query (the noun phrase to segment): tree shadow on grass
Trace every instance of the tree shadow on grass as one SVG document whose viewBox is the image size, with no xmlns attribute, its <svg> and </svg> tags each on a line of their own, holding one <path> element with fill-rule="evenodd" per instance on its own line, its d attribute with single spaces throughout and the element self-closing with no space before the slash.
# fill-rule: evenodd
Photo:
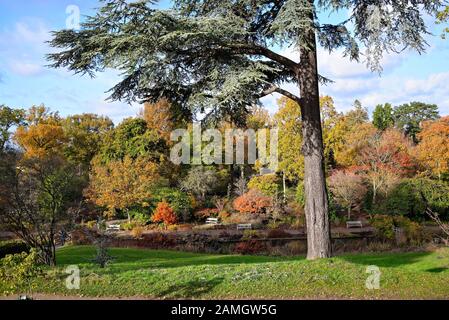
<svg viewBox="0 0 449 320">
<path fill-rule="evenodd" d="M 427 256 L 431 254 L 431 252 L 415 252 L 411 253 L 381 253 L 366 255 L 367 254 L 357 255 L 347 255 L 339 257 L 350 263 L 365 265 L 375 265 L 379 267 L 383 267 L 394 268 L 417 263 Z"/>
<path fill-rule="evenodd" d="M 431 268 L 426 270 L 427 272 L 434 273 L 439 273 L 447 271 L 449 271 L 449 267 L 437 267 L 435 268 Z"/>
<path fill-rule="evenodd" d="M 194 253 L 175 251 L 135 249 L 114 249 L 110 249 L 110 255 L 115 258 L 108 268 L 107 273 L 118 273 L 144 269 L 173 268 L 193 266 L 218 265 L 259 264 L 278 262 L 298 261 L 305 259 L 302 257 L 286 257 L 252 256 L 227 255 Z M 92 247 L 78 247 L 76 248 L 66 248 L 61 254 L 57 254 L 58 262 L 58 266 L 91 264 L 92 260 L 95 255 L 95 249 Z"/>
<path fill-rule="evenodd" d="M 166 269 L 187 267 L 196 266 L 200 267 L 205 266 L 228 265 L 226 266 L 237 265 L 241 265 L 260 264 L 278 262 L 285 262 L 297 260 L 303 260 L 303 258 L 270 257 L 256 256 L 237 256 L 197 254 L 193 256 L 178 256 L 159 258 L 155 257 L 140 259 L 129 260 L 113 255 L 118 258 L 110 265 L 109 274 L 118 273 L 136 270 L 151 269 Z"/>
<path fill-rule="evenodd" d="M 215 278 L 211 280 L 194 280 L 186 282 L 171 285 L 166 289 L 156 294 L 157 298 L 173 298 L 177 299 L 182 298 L 199 298 L 210 292 L 218 285 L 223 282 L 224 279 L 220 277 L 221 278 Z"/>
</svg>

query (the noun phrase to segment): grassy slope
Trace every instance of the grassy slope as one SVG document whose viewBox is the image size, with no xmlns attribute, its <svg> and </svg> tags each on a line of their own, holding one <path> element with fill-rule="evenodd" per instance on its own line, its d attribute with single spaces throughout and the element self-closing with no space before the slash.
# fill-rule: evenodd
<svg viewBox="0 0 449 320">
<path fill-rule="evenodd" d="M 300 258 L 207 255 L 166 251 L 158 251 L 131 249 L 112 249 L 112 255 L 117 258 L 114 263 L 102 270 L 91 264 L 90 260 L 95 253 L 92 247 L 66 247 L 58 251 L 58 269 L 50 271 L 51 278 L 40 281 L 38 288 L 41 293 L 74 294 L 88 296 L 144 296 L 158 298 L 321 298 L 449 298 L 449 249 L 428 253 L 382 254 L 376 255 L 351 255 L 338 257 L 327 260 L 310 262 Z M 76 292 L 66 290 L 64 286 L 67 275 L 63 272 L 65 267 L 74 264 L 79 265 L 81 269 L 81 289 Z M 364 285 L 367 277 L 366 270 L 367 265 L 378 265 L 382 273 L 380 290 L 367 290 Z"/>
</svg>

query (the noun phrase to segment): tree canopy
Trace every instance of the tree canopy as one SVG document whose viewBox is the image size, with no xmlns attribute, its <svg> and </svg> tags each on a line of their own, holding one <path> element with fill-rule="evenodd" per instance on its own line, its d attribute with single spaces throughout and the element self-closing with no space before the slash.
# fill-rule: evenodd
<svg viewBox="0 0 449 320">
<path fill-rule="evenodd" d="M 208 110 L 209 115 L 216 116 L 226 113 L 232 116 L 240 109 L 258 102 L 261 97 L 276 92 L 299 101 L 299 96 L 280 87 L 287 82 L 299 84 L 296 74 L 302 71 L 301 65 L 273 50 L 273 46 L 300 48 L 308 46 L 305 36 L 309 30 L 315 31 L 320 45 L 331 52 L 340 48 L 349 59 L 359 60 L 363 51 L 367 64 L 374 70 L 381 70 L 381 58 L 385 52 L 397 52 L 409 47 L 423 53 L 426 46 L 424 36 L 428 33 L 423 17 L 425 12 L 435 14 L 440 7 L 440 1 L 379 1 L 373 2 L 320 0 L 316 2 L 308 0 L 255 1 L 209 0 L 176 0 L 172 9 L 162 10 L 154 7 L 156 1 L 150 0 L 131 2 L 120 0 L 102 0 L 103 5 L 95 15 L 88 17 L 81 25 L 81 30 L 63 30 L 54 32 L 50 45 L 61 50 L 48 55 L 52 67 L 65 67 L 77 73 L 93 75 L 110 67 L 123 71 L 123 80 L 111 89 L 111 99 L 131 101 L 138 100 L 156 102 L 163 96 L 189 110 L 198 111 Z M 347 9 L 351 14 L 343 21 L 332 23 L 319 21 L 316 12 L 325 11 L 331 13 Z"/>
</svg>

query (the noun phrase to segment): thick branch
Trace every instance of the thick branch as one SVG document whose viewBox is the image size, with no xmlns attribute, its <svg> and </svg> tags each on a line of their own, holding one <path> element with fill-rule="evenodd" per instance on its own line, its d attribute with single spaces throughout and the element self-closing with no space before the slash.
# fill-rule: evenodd
<svg viewBox="0 0 449 320">
<path fill-rule="evenodd" d="M 290 59 L 271 50 L 265 47 L 257 45 L 243 44 L 231 44 L 226 47 L 238 53 L 252 54 L 261 55 L 278 63 L 296 73 L 299 69 L 299 64 Z"/>
<path fill-rule="evenodd" d="M 297 96 L 286 90 L 278 87 L 279 86 L 273 85 L 265 90 L 257 97 L 262 98 L 273 93 L 278 93 L 287 97 L 298 103 L 300 103 L 301 99 Z"/>
</svg>

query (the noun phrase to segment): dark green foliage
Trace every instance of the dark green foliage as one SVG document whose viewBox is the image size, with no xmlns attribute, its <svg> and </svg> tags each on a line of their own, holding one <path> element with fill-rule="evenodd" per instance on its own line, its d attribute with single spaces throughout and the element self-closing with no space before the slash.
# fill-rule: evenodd
<svg viewBox="0 0 449 320">
<path fill-rule="evenodd" d="M 113 130 L 108 133 L 105 138 L 99 154 L 100 158 L 103 162 L 107 162 L 115 160 L 122 160 L 126 155 L 134 159 L 141 156 L 148 157 L 148 161 L 154 161 L 158 162 L 168 149 L 164 140 L 159 137 L 156 131 L 148 129 L 146 122 L 142 119 L 138 118 L 127 118 L 122 123 Z"/>
<path fill-rule="evenodd" d="M 411 137 L 417 143 L 417 139 L 416 135 L 421 131 L 420 126 L 421 122 L 429 120 L 434 120 L 439 118 L 438 108 L 437 105 L 432 104 L 428 104 L 420 102 L 410 102 L 412 103 L 402 105 L 395 107 L 393 113 L 395 124 L 398 129 L 403 130 L 405 134 Z"/>
<path fill-rule="evenodd" d="M 143 209 L 135 209 L 129 210 L 129 215 L 132 221 L 136 222 L 138 225 L 143 226 L 147 225 L 150 221 L 150 215 L 146 212 L 150 211 L 147 209 L 149 208 L 145 209 L 141 208 Z"/>
<path fill-rule="evenodd" d="M 29 252 L 30 248 L 27 244 L 20 240 L 12 240 L 10 241 L 4 241 L 0 242 L 0 259 L 10 254 L 16 254 L 24 252 Z"/>
<path fill-rule="evenodd" d="M 82 165 L 84 168 L 88 168 L 92 159 L 98 152 L 100 148 L 102 139 L 106 133 L 113 129 L 113 122 L 108 117 L 100 116 L 93 114 L 83 114 L 81 115 L 75 115 L 67 117 L 63 121 L 64 134 L 70 142 L 64 146 L 64 154 L 68 160 L 76 164 Z"/>
<path fill-rule="evenodd" d="M 377 105 L 373 113 L 373 123 L 376 128 L 383 131 L 384 130 L 394 125 L 393 110 L 391 104 L 387 103 L 383 105 Z"/>
<path fill-rule="evenodd" d="M 378 215 L 373 218 L 371 222 L 372 226 L 376 229 L 376 233 L 377 237 L 383 240 L 394 240 L 397 235 L 398 229 L 400 229 L 404 236 L 407 243 L 412 244 L 421 244 L 426 237 L 425 233 L 422 227 L 416 222 L 412 221 L 406 217 L 398 216 Z"/>
<path fill-rule="evenodd" d="M 405 179 L 394 188 L 383 200 L 378 202 L 373 209 L 374 213 L 393 215 L 399 215 L 406 216 L 413 219 L 422 220 L 427 218 L 425 212 L 426 206 L 438 213 L 443 217 L 448 217 L 449 213 L 449 185 L 445 182 L 423 178 L 421 179 L 417 178 L 415 179 Z M 426 202 L 422 197 L 424 195 Z"/>
<path fill-rule="evenodd" d="M 13 109 L 4 105 L 0 105 L 0 153 L 4 152 L 10 139 L 11 133 L 10 131 L 14 126 L 23 125 L 25 121 L 25 110 L 21 109 Z"/>
<path fill-rule="evenodd" d="M 155 190 L 151 199 L 151 204 L 153 209 L 156 208 L 156 205 L 161 202 L 167 202 L 176 214 L 179 220 L 184 221 L 188 220 L 191 216 L 192 207 L 191 202 L 191 198 L 185 193 L 179 190 L 170 188 L 160 188 Z"/>
</svg>

